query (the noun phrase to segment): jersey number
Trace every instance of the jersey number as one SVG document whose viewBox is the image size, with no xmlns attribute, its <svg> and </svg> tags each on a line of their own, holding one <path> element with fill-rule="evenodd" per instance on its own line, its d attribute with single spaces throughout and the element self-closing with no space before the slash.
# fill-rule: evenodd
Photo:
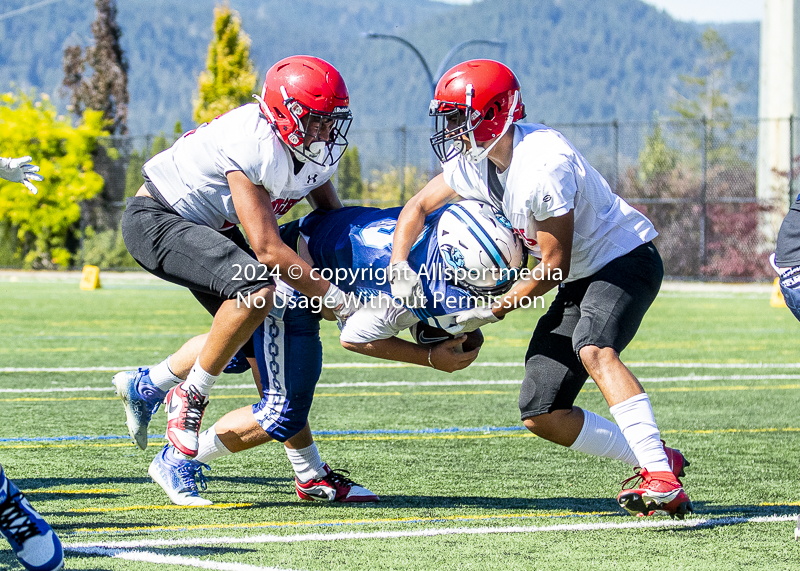
<svg viewBox="0 0 800 571">
<path fill-rule="evenodd" d="M 392 250 L 392 243 L 396 221 L 392 220 L 380 220 L 366 226 L 359 231 L 359 236 L 363 244 L 370 248 Z"/>
</svg>

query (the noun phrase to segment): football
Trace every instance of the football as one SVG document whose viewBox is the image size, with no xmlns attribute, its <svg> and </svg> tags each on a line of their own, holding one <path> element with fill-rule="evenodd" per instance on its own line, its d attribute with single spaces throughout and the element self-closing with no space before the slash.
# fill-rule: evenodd
<svg viewBox="0 0 800 571">
<path fill-rule="evenodd" d="M 411 326 L 410 331 L 412 336 L 417 344 L 422 345 L 434 345 L 456 337 L 443 329 L 435 327 L 420 321 Z M 460 349 L 464 352 L 469 352 L 483 345 L 484 339 L 482 332 L 478 329 L 467 334 L 467 339 L 461 344 Z M 455 350 L 459 350 L 458 346 Z"/>
</svg>

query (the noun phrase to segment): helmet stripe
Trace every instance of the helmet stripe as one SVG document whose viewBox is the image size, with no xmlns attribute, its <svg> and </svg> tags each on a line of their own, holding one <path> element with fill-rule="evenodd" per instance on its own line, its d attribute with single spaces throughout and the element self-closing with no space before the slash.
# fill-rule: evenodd
<svg viewBox="0 0 800 571">
<path fill-rule="evenodd" d="M 469 231 L 493 259 L 498 268 L 506 268 L 508 264 L 503 255 L 497 247 L 493 239 L 472 215 L 465 209 L 457 204 L 455 204 L 450 207 L 453 214 L 463 222 L 465 223 Z"/>
</svg>

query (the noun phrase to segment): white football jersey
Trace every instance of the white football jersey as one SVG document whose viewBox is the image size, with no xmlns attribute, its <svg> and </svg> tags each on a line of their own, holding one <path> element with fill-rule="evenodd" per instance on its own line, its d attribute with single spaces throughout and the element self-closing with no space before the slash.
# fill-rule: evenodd
<svg viewBox="0 0 800 571">
<path fill-rule="evenodd" d="M 537 222 L 563 215 L 574 209 L 574 233 L 569 276 L 563 281 L 568 282 L 593 275 L 608 263 L 656 237 L 658 233 L 648 219 L 611 191 L 606 181 L 560 132 L 540 124 L 517 124 L 515 128 L 513 157 L 510 166 L 497 177 L 503 189 L 502 201 L 489 190 L 489 168 L 497 169 L 487 158 L 475 164 L 460 156 L 443 164 L 445 182 L 463 198 L 483 201 L 500 208 L 534 256 L 541 258 L 541 252 L 536 242 Z"/>
<path fill-rule="evenodd" d="M 226 176 L 231 171 L 242 171 L 253 184 L 264 186 L 270 195 L 275 214 L 278 218 L 313 190 L 329 180 L 336 170 L 336 165 L 323 167 L 310 162 L 305 163 L 299 173 L 295 176 L 290 152 L 261 113 L 257 102 L 236 108 L 185 134 L 168 149 L 158 154 L 145 163 L 144 171 L 165 199 L 175 211 L 187 220 L 219 230 L 239 223 Z"/>
</svg>

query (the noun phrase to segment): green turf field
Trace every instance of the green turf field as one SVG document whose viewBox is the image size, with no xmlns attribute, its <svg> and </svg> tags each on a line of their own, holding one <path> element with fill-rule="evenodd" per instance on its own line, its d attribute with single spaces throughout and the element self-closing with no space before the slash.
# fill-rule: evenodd
<svg viewBox="0 0 800 571">
<path fill-rule="evenodd" d="M 281 446 L 275 443 L 213 462 L 206 496 L 217 504 L 211 508 L 178 508 L 147 475 L 147 466 L 164 441 L 155 437 L 145 453 L 128 441 L 123 410 L 109 383 L 113 372 L 122 368 L 154 364 L 211 323 L 188 293 L 148 279 L 109 280 L 101 291 L 83 292 L 73 283 L 43 283 L 24 277 L 13 283 L 0 274 L 0 463 L 62 537 L 70 569 L 260 569 L 369 571 L 374 570 L 485 570 L 800 569 L 800 543 L 794 542 L 794 519 L 800 508 L 800 349 L 797 342 L 800 326 L 787 310 L 769 307 L 769 294 L 707 290 L 696 292 L 663 291 L 623 358 L 644 382 L 667 444 L 682 449 L 691 462 L 683 481 L 697 512 L 682 522 L 663 516 L 641 519 L 624 515 L 614 502 L 621 480 L 632 474 L 627 465 L 582 455 L 541 440 L 520 429 L 517 400 L 522 358 L 539 311 L 516 312 L 499 324 L 483 329 L 488 341 L 472 368 L 450 375 L 418 367 L 392 367 L 345 351 L 338 345 L 335 325 L 324 324 L 325 367 L 310 418 L 323 459 L 382 496 L 380 504 L 330 505 L 302 502 L 295 496 L 291 468 Z M 226 412 L 255 401 L 250 374 L 223 377 L 215 389 L 203 424 L 207 427 Z M 608 409 L 594 384 L 588 383 L 577 404 L 608 417 Z M 6 543 L 0 541 L 0 569 L 19 568 Z M 151 426 L 151 434 L 162 433 L 167 420 L 162 409 Z"/>
</svg>

